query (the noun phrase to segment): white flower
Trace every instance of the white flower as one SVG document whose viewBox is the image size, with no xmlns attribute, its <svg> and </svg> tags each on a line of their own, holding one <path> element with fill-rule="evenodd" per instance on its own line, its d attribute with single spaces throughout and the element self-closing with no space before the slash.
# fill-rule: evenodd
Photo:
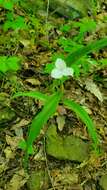
<svg viewBox="0 0 107 190">
<path fill-rule="evenodd" d="M 56 79 L 62 78 L 64 76 L 73 76 L 74 70 L 71 68 L 66 66 L 66 65 L 65 61 L 60 58 L 57 58 L 56 62 L 55 63 L 55 67 L 51 72 L 51 77 L 55 78 Z"/>
</svg>

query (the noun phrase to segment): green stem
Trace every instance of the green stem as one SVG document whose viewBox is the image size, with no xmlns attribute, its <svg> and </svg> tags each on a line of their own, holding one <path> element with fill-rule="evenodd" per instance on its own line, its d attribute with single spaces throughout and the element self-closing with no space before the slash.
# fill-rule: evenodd
<svg viewBox="0 0 107 190">
<path fill-rule="evenodd" d="M 27 150 L 26 150 L 23 160 L 23 165 L 26 172 L 28 170 L 28 166 L 29 156 L 27 152 Z"/>
</svg>

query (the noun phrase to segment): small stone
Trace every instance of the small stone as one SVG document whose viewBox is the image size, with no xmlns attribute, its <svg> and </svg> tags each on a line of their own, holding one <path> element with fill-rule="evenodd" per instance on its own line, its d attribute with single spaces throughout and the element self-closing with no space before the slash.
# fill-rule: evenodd
<svg viewBox="0 0 107 190">
<path fill-rule="evenodd" d="M 57 133 L 56 128 L 56 126 L 50 126 L 48 129 L 46 136 L 46 150 L 47 154 L 56 158 L 60 160 L 70 160 L 72 161 L 83 162 L 83 161 L 88 159 L 89 153 L 89 144 L 85 142 L 81 139 L 77 137 L 72 135 L 68 136 L 61 136 Z"/>
<path fill-rule="evenodd" d="M 106 174 L 102 176 L 101 177 L 99 182 L 100 186 L 104 189 L 102 190 L 107 190 L 107 174 Z"/>
</svg>

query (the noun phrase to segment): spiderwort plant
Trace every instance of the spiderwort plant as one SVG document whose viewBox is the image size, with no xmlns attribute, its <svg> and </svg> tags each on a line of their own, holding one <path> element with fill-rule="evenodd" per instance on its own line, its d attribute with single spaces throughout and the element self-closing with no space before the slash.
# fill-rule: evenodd
<svg viewBox="0 0 107 190">
<path fill-rule="evenodd" d="M 44 102 L 44 106 L 40 113 L 37 114 L 32 121 L 28 135 L 27 141 L 23 140 L 21 141 L 20 146 L 25 152 L 25 160 L 28 159 L 29 155 L 34 153 L 33 152 L 33 143 L 37 137 L 40 133 L 40 131 L 49 119 L 51 117 L 52 117 L 57 109 L 59 103 L 70 109 L 75 112 L 78 117 L 80 117 L 80 118 L 87 128 L 90 136 L 92 140 L 94 149 L 98 152 L 99 140 L 95 127 L 92 120 L 84 109 L 78 104 L 74 101 L 69 99 L 64 98 L 64 94 L 62 90 L 61 91 L 61 86 L 66 79 L 63 78 L 66 77 L 73 77 L 74 71 L 72 67 L 71 66 L 82 57 L 87 54 L 95 50 L 101 49 L 101 48 L 106 46 L 107 44 L 107 38 L 105 38 L 97 41 L 82 48 L 68 55 L 66 59 L 66 63 L 62 58 L 57 58 L 57 59 L 54 66 L 50 67 L 51 68 L 46 70 L 50 71 L 50 73 L 51 77 L 60 82 L 57 87 L 55 92 L 51 95 L 50 96 L 37 91 L 35 92 L 29 91 L 31 92 L 19 92 L 14 95 L 13 98 L 15 98 L 19 96 L 27 96 L 38 99 Z M 66 64 L 67 61 L 67 66 Z"/>
<path fill-rule="evenodd" d="M 32 121 L 29 132 L 28 137 L 26 141 L 24 139 L 21 141 L 19 146 L 25 151 L 25 160 L 28 160 L 29 155 L 33 154 L 33 143 L 39 134 L 44 125 L 46 124 L 50 117 L 52 117 L 56 111 L 59 103 L 61 103 L 66 107 L 72 110 L 76 113 L 76 115 L 80 117 L 80 119 L 84 122 L 88 129 L 88 131 L 92 139 L 94 146 L 95 149 L 97 149 L 99 141 L 97 135 L 94 124 L 93 123 L 91 119 L 88 115 L 87 113 L 82 107 L 72 100 L 71 100 L 64 98 L 63 92 L 61 89 L 61 84 L 63 84 L 63 77 L 73 77 L 74 70 L 72 68 L 68 67 L 67 66 L 64 60 L 60 58 L 58 58 L 55 63 L 55 65 L 53 69 L 51 71 L 51 77 L 59 81 L 60 81 L 60 86 L 58 86 L 57 91 L 53 93 L 53 94 L 49 96 L 45 94 L 38 92 L 20 92 L 15 94 L 14 97 L 15 98 L 18 96 L 29 96 L 43 101 L 44 102 L 44 106 L 40 113 L 37 114 Z"/>
</svg>

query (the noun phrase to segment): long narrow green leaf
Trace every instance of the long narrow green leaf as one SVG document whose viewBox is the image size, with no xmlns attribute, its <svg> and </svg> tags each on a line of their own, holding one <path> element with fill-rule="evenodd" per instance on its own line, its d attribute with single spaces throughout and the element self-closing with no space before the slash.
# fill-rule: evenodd
<svg viewBox="0 0 107 190">
<path fill-rule="evenodd" d="M 99 143 L 99 141 L 95 127 L 92 120 L 84 109 L 78 104 L 71 100 L 65 99 L 64 102 L 65 106 L 66 106 L 75 112 L 77 116 L 81 117 L 80 118 L 85 124 L 88 129 L 89 134 L 91 137 L 93 141 L 95 149 L 96 147 L 96 150 Z"/>
<path fill-rule="evenodd" d="M 86 46 L 83 47 L 74 52 L 69 54 L 66 59 L 67 64 L 70 66 L 75 63 L 82 57 L 85 55 L 87 55 L 87 54 L 100 49 L 107 46 L 107 38 L 103 38 L 105 39 L 98 40 L 94 42 L 92 42 Z"/>
<path fill-rule="evenodd" d="M 54 113 L 56 110 L 61 97 L 61 94 L 60 93 L 56 93 L 51 96 L 49 97 L 48 98 L 46 102 L 42 111 L 32 120 L 32 124 L 31 124 L 29 133 L 27 141 L 27 147 L 31 147 L 34 141 L 39 134 L 41 129 L 48 120 Z"/>
<path fill-rule="evenodd" d="M 30 92 L 19 92 L 13 95 L 12 98 L 15 98 L 21 96 L 26 96 L 38 99 L 44 101 L 46 101 L 48 97 L 48 96 L 42 93 L 37 91 L 33 92 L 32 91 Z"/>
</svg>

